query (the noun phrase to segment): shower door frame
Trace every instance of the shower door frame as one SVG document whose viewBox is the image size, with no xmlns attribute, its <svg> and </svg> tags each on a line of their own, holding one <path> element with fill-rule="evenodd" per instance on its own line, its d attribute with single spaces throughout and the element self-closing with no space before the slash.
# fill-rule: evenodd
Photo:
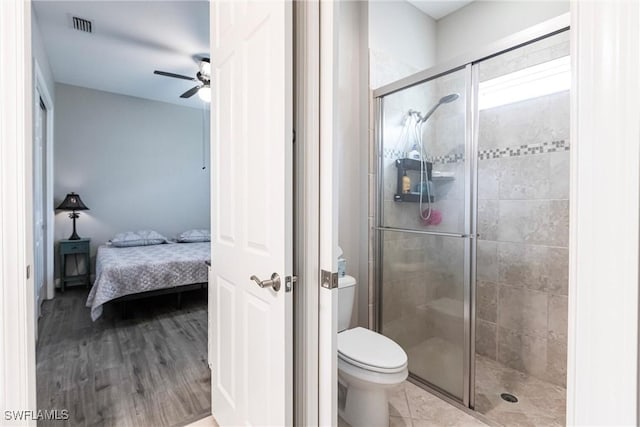
<svg viewBox="0 0 640 427">
<path fill-rule="evenodd" d="M 375 106 L 375 123 L 374 146 L 376 185 L 370 197 L 374 198 L 375 211 L 373 232 L 374 272 L 373 278 L 375 303 L 373 316 L 375 330 L 379 332 L 381 328 L 382 286 L 382 258 L 383 254 L 382 235 L 385 231 L 399 231 L 417 234 L 464 238 L 464 314 L 463 395 L 461 400 L 427 382 L 423 379 L 410 375 L 411 381 L 459 407 L 474 409 L 475 403 L 475 339 L 476 317 L 477 220 L 478 194 L 477 176 L 478 166 L 478 114 L 477 95 L 479 82 L 478 73 L 478 64 L 483 61 L 563 32 L 570 29 L 570 14 L 566 13 L 499 40 L 475 51 L 458 57 L 444 63 L 414 74 L 374 90 L 372 102 Z M 463 234 L 400 229 L 391 227 L 383 227 L 383 205 L 382 146 L 383 142 L 382 131 L 384 109 L 383 98 L 387 96 L 460 70 L 465 70 L 465 163 L 465 225 Z"/>
</svg>

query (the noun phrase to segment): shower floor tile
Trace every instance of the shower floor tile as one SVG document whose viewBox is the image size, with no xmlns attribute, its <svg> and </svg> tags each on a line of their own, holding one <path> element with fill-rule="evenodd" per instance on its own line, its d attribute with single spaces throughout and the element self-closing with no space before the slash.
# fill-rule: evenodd
<svg viewBox="0 0 640 427">
<path fill-rule="evenodd" d="M 565 413 L 566 391 L 563 387 L 551 384 L 505 366 L 493 360 L 476 355 L 476 394 L 475 409 L 493 422 L 506 426 L 565 426 Z M 515 395 L 518 399 L 518 403 L 510 403 L 503 400 L 499 395 L 506 392 Z"/>
</svg>

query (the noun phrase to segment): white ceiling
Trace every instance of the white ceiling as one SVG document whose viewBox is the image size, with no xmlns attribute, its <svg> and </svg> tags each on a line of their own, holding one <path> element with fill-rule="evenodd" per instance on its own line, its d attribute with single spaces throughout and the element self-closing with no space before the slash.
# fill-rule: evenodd
<svg viewBox="0 0 640 427">
<path fill-rule="evenodd" d="M 34 0 L 34 8 L 54 77 L 58 82 L 202 109 L 202 102 L 196 94 L 189 99 L 178 98 L 182 93 L 194 86 L 196 82 L 153 75 L 154 69 L 192 76 L 198 71 L 198 57 L 209 56 L 209 4 L 207 0 L 137 1 L 105 1 L 89 0 L 77 1 Z M 72 15 L 93 21 L 93 33 L 89 34 L 74 30 L 71 23 Z"/>
<path fill-rule="evenodd" d="M 407 1 L 433 18 L 433 19 L 438 20 L 447 15 L 465 6 L 474 0 L 438 0 L 434 1 L 428 0 L 407 0 Z"/>
</svg>

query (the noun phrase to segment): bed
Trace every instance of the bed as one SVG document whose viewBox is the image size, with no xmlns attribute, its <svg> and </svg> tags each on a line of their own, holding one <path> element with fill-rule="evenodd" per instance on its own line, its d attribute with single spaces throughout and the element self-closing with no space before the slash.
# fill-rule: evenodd
<svg viewBox="0 0 640 427">
<path fill-rule="evenodd" d="M 210 243 L 205 241 L 200 243 L 171 243 L 155 245 L 130 247 L 114 247 L 105 245 L 98 247 L 96 263 L 96 278 L 87 300 L 87 307 L 91 307 L 91 318 L 95 321 L 101 316 L 104 304 L 115 299 L 121 300 L 138 294 L 147 295 L 157 291 L 167 291 L 174 289 L 178 292 L 190 285 L 207 283 L 208 273 L 206 262 L 210 261 Z"/>
</svg>

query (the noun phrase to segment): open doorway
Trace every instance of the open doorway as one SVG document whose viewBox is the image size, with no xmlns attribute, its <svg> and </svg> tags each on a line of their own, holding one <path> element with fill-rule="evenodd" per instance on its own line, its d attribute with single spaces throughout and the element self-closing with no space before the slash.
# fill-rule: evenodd
<svg viewBox="0 0 640 427">
<path fill-rule="evenodd" d="M 338 292 L 338 412 L 343 425 L 494 424 L 528 423 L 560 426 L 565 423 L 569 212 L 569 99 L 570 75 L 568 3 L 493 4 L 477 1 L 441 9 L 426 0 L 340 3 L 338 41 L 338 134 L 336 138 L 339 211 Z M 532 214 L 537 208 L 554 213 L 550 216 Z"/>
<path fill-rule="evenodd" d="M 33 2 L 32 25 L 33 56 L 41 71 L 34 95 L 34 231 L 36 304 L 47 294 L 37 321 L 36 374 L 38 408 L 67 409 L 69 425 L 181 425 L 210 414 L 210 372 L 207 359 L 207 264 L 210 258 L 209 85 L 209 2 L 37 1 Z M 39 232 L 48 214 L 52 219 L 49 236 Z M 40 287 L 48 270 L 52 276 L 50 293 Z M 56 147 L 46 147 L 45 134 L 55 134 Z M 39 98 L 37 88 L 43 88 L 53 96 Z M 55 118 L 47 121 L 54 106 Z M 45 201 L 46 188 L 52 191 Z"/>
</svg>

